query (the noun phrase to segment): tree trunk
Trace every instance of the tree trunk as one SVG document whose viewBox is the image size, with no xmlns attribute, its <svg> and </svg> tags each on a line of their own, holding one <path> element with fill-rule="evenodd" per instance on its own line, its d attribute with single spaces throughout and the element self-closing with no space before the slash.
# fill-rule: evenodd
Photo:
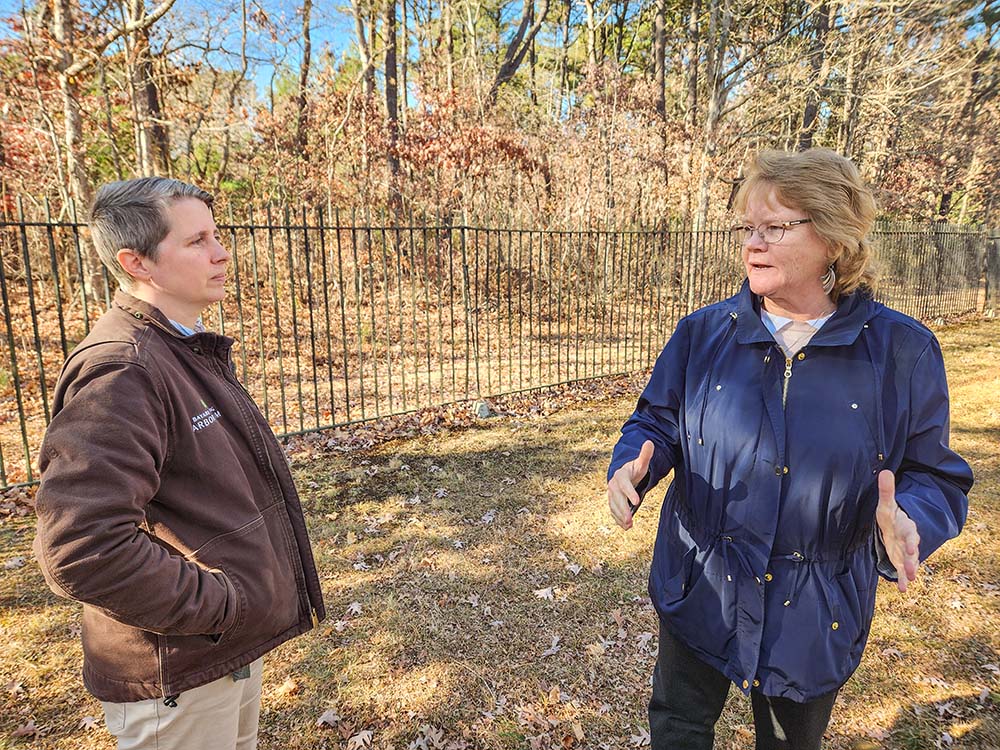
<svg viewBox="0 0 1000 750">
<path fill-rule="evenodd" d="M 297 149 L 304 160 L 309 160 L 308 143 L 308 133 L 307 100 L 306 96 L 311 58 L 311 38 L 310 33 L 312 0 L 303 0 L 302 13 L 303 56 L 300 66 L 299 85 L 297 95 L 297 118 L 295 144 Z"/>
<path fill-rule="evenodd" d="M 401 206 L 400 188 L 399 181 L 400 165 L 398 153 L 398 137 L 399 133 L 398 112 L 398 87 L 396 21 L 396 0 L 386 0 L 384 21 L 385 47 L 385 95 L 387 122 L 387 161 L 389 182 L 388 187 L 388 204 L 393 220 L 398 219 Z"/>
<path fill-rule="evenodd" d="M 691 200 L 693 189 L 694 166 L 693 161 L 695 132 L 697 128 L 698 114 L 699 65 L 700 53 L 700 0 L 691 0 L 688 15 L 686 49 L 687 65 L 685 115 L 684 121 L 685 131 L 682 149 L 681 169 L 686 182 L 683 203 L 683 212 L 685 223 L 690 222 L 692 210 Z"/>
<path fill-rule="evenodd" d="M 93 187 L 84 165 L 82 117 L 80 107 L 80 88 L 77 78 L 70 70 L 74 63 L 75 33 L 72 0 L 54 0 L 53 5 L 53 32 L 57 45 L 57 59 L 58 81 L 63 103 L 64 123 L 64 143 L 71 194 L 83 208 L 89 207 L 93 198 Z"/>
<path fill-rule="evenodd" d="M 706 78 L 710 86 L 707 111 L 703 129 L 703 137 L 698 194 L 698 204 L 695 216 L 695 229 L 703 229 L 707 223 L 711 185 L 714 178 L 714 167 L 713 162 L 718 146 L 718 131 L 727 94 L 726 77 L 722 72 L 729 46 L 729 38 L 733 17 L 731 0 L 724 0 L 720 3 L 712 6 L 708 36 L 708 52 L 706 66 Z"/>
<path fill-rule="evenodd" d="M 355 23 L 355 30 L 358 52 L 362 68 L 362 91 L 366 102 L 374 96 L 375 86 L 375 73 L 364 14 L 359 0 L 351 0 L 351 10 Z"/>
<path fill-rule="evenodd" d="M 401 59 L 399 60 L 401 101 L 399 109 L 401 117 L 401 124 L 404 131 L 407 125 L 408 103 L 408 62 L 409 36 L 407 6 L 407 0 L 400 0 L 401 17 L 402 25 L 401 29 L 402 37 L 400 48 L 402 51 Z"/>
<path fill-rule="evenodd" d="M 450 0 L 442 0 L 443 6 L 442 10 L 443 32 L 445 39 L 445 51 L 446 83 L 449 94 L 454 93 L 454 45 L 452 25 L 453 24 Z"/>
<path fill-rule="evenodd" d="M 828 2 L 823 2 L 817 13 L 816 26 L 811 48 L 810 61 L 811 79 L 807 92 L 798 142 L 798 150 L 802 151 L 812 147 L 819 105 L 826 87 L 826 79 L 829 73 L 828 58 L 826 54 L 826 38 L 835 13 L 835 7 Z"/>
<path fill-rule="evenodd" d="M 655 98 L 655 105 L 656 111 L 661 120 L 666 120 L 665 74 L 666 68 L 665 52 L 666 48 L 666 0 L 657 0 L 654 19 L 653 59 L 654 79 L 656 91 Z"/>
<path fill-rule="evenodd" d="M 587 30 L 586 43 L 588 72 L 588 76 L 594 75 L 597 67 L 597 26 L 595 10 L 595 4 L 596 0 L 584 0 L 586 15 L 586 24 Z"/>
<path fill-rule="evenodd" d="M 572 0 L 566 0 L 565 17 L 562 32 L 563 36 L 559 61 L 559 76 L 555 107 L 554 120 L 558 120 L 562 113 L 563 103 L 568 88 L 569 70 L 569 58 L 571 23 Z M 533 17 L 529 20 L 533 23 Z"/>
<path fill-rule="evenodd" d="M 535 37 L 541 28 L 547 14 L 549 0 L 542 0 L 541 8 L 532 24 L 530 20 L 533 13 L 533 0 L 525 3 L 520 24 L 507 50 L 503 61 L 495 77 L 485 101 L 487 108 L 495 105 L 500 87 L 512 79 L 523 60 Z"/>
<path fill-rule="evenodd" d="M 669 183 L 669 168 L 666 154 L 667 146 L 666 97 L 665 87 L 666 83 L 666 12 L 667 0 L 657 0 L 654 21 L 654 48 L 653 52 L 655 96 L 655 106 L 659 121 L 658 125 L 660 130 L 661 150 L 660 157 L 662 173 L 662 182 L 665 189 Z"/>
</svg>

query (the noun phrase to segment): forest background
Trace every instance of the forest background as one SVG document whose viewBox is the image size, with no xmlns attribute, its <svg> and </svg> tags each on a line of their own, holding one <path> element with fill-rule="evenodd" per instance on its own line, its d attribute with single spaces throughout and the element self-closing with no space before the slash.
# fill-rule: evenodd
<svg viewBox="0 0 1000 750">
<path fill-rule="evenodd" d="M 722 218 L 742 165 L 759 148 L 831 147 L 850 156 L 875 186 L 884 218 L 995 224 L 1000 186 L 998 106 L 1000 3 L 963 0 L 778 1 L 638 0 L 355 0 L 341 6 L 279 0 L 184 5 L 185 0 L 4 0 L 0 6 L 0 202 L 9 217 L 21 195 L 28 211 L 48 197 L 56 217 L 70 218 L 70 198 L 85 206 L 100 182 L 142 174 L 165 174 L 206 186 L 235 208 L 268 203 L 507 218 L 539 228 L 672 221 L 696 227 Z"/>
</svg>

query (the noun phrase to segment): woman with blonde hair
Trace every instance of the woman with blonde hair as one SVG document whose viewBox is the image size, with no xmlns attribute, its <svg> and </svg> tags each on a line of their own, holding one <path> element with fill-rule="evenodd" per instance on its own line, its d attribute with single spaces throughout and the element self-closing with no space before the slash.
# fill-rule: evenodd
<svg viewBox="0 0 1000 750">
<path fill-rule="evenodd" d="M 645 495 L 673 469 L 674 475 L 661 510 L 648 591 L 660 618 L 660 643 L 649 710 L 653 749 L 696 750 L 712 748 L 715 728 L 731 682 L 751 697 L 758 750 L 819 749 L 839 689 L 858 666 L 869 633 L 878 575 L 894 581 L 904 593 L 923 559 L 962 529 L 973 479 L 968 463 L 948 448 L 949 406 L 943 359 L 935 336 L 920 323 L 873 300 L 872 249 L 867 237 L 876 216 L 874 198 L 849 160 L 829 150 L 813 149 L 802 153 L 764 152 L 757 156 L 736 198 L 739 220 L 732 232 L 741 243 L 746 279 L 738 295 L 683 318 L 657 361 L 651 377 L 614 450 L 608 474 L 608 501 L 615 520 L 627 531 Z"/>
</svg>

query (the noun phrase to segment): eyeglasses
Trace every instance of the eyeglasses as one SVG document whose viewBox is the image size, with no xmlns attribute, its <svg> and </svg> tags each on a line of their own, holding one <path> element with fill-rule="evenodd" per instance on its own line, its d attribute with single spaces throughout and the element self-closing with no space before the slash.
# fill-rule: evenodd
<svg viewBox="0 0 1000 750">
<path fill-rule="evenodd" d="M 734 239 L 742 243 L 748 243 L 756 232 L 766 244 L 780 243 L 789 228 L 802 224 L 811 223 L 812 219 L 806 218 L 804 219 L 781 222 L 755 227 L 743 224 L 733 226 L 730 230 Z"/>
</svg>

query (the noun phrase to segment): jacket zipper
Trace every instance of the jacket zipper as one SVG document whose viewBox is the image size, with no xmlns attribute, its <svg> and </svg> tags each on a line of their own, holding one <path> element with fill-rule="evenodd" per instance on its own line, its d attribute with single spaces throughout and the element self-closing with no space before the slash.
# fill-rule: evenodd
<svg viewBox="0 0 1000 750">
<path fill-rule="evenodd" d="M 789 382 L 792 374 L 792 367 L 793 361 L 791 357 L 785 357 L 785 368 L 783 376 L 782 403 L 783 411 L 786 405 Z"/>
<path fill-rule="evenodd" d="M 219 369 L 224 382 L 235 384 L 246 397 L 252 416 L 254 411 L 258 411 L 251 395 L 244 385 L 235 376 L 229 367 L 220 367 Z M 281 489 L 281 482 L 267 447 L 267 440 L 256 420 L 252 419 L 253 427 L 261 439 L 264 453 L 269 467 L 282 494 L 282 500 L 285 500 L 283 491 Z M 313 628 L 318 628 L 319 624 L 318 612 L 311 602 L 308 591 L 308 587 L 306 584 L 305 595 Z M 306 573 L 304 564 L 302 564 L 303 582 L 306 583 Z"/>
</svg>

